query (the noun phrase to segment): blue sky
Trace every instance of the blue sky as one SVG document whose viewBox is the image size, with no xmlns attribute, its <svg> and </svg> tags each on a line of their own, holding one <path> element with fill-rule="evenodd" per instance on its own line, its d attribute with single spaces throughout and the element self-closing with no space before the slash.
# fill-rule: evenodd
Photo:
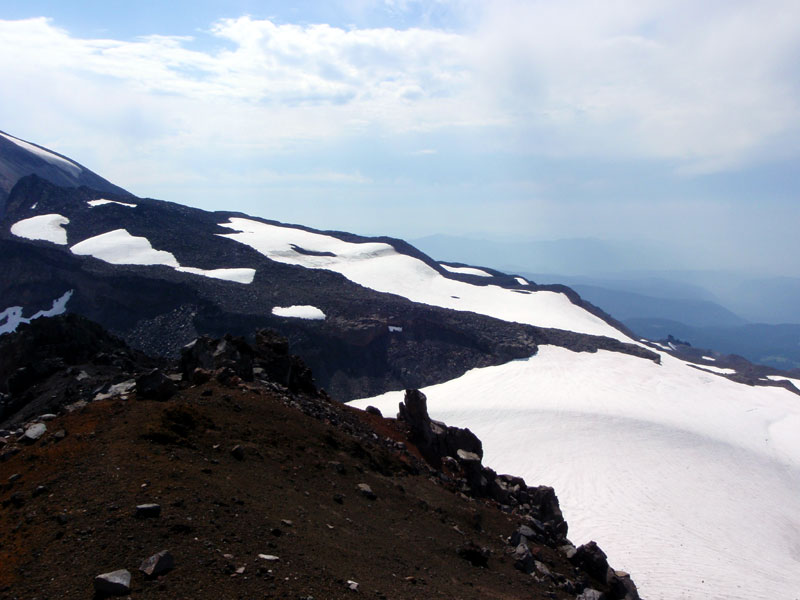
<svg viewBox="0 0 800 600">
<path fill-rule="evenodd" d="M 172 2 L 166 7 L 149 2 L 30 2 L 0 2 L 0 129 L 61 152 L 138 195 L 168 199 L 208 209 L 232 209 L 316 227 L 412 238 L 437 233 L 512 239 L 596 238 L 658 248 L 675 259 L 675 268 L 746 268 L 800 277 L 800 88 L 800 5 L 795 0 L 735 1 L 638 0 L 547 2 L 444 0 L 359 0 L 351 2 Z"/>
</svg>

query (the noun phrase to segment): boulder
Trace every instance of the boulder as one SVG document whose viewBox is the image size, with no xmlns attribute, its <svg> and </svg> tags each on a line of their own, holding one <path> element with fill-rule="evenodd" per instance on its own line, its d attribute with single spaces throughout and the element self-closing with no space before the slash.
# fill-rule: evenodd
<svg viewBox="0 0 800 600">
<path fill-rule="evenodd" d="M 605 595 L 601 592 L 597 590 L 589 588 L 584 590 L 583 592 L 576 597 L 576 600 L 605 600 Z"/>
<path fill-rule="evenodd" d="M 616 571 L 610 568 L 608 572 L 607 582 L 609 586 L 611 596 L 616 599 L 623 600 L 641 600 L 637 588 L 629 574 L 623 571 Z"/>
<path fill-rule="evenodd" d="M 356 487 L 361 494 L 370 500 L 374 500 L 377 499 L 377 495 L 373 492 L 368 484 L 364 483 L 359 483 Z"/>
<path fill-rule="evenodd" d="M 570 560 L 576 566 L 591 576 L 603 582 L 607 582 L 609 567 L 607 560 L 607 556 L 594 541 L 591 541 L 577 548 L 576 552 Z"/>
<path fill-rule="evenodd" d="M 529 548 L 525 542 L 520 542 L 515 548 L 511 557 L 514 559 L 514 567 L 519 570 L 527 574 L 529 574 L 533 572 L 535 568 L 535 560 Z"/>
<path fill-rule="evenodd" d="M 161 506 L 157 504 L 151 503 L 147 503 L 136 506 L 135 517 L 140 518 L 154 518 L 160 516 Z"/>
<path fill-rule="evenodd" d="M 174 395 L 177 389 L 174 381 L 160 370 L 156 368 L 136 378 L 135 387 L 138 399 L 151 399 L 161 401 L 165 401 Z"/>
<path fill-rule="evenodd" d="M 126 595 L 130 593 L 130 586 L 131 576 L 130 572 L 124 569 L 114 571 L 98 575 L 94 579 L 94 588 L 97 593 L 101 595 Z"/>
<path fill-rule="evenodd" d="M 162 551 L 143 560 L 139 568 L 139 570 L 149 577 L 157 577 L 165 573 L 174 568 L 174 558 L 168 550 L 162 550 Z"/>
<path fill-rule="evenodd" d="M 41 438 L 47 430 L 45 423 L 34 423 L 26 428 L 19 440 L 21 443 L 32 444 Z"/>
</svg>

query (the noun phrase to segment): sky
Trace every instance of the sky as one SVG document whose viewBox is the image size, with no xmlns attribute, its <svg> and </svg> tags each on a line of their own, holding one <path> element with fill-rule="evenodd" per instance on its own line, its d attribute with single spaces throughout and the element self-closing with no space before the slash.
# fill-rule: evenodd
<svg viewBox="0 0 800 600">
<path fill-rule="evenodd" d="M 800 276 L 800 4 L 795 0 L 654 0 L 564 1 L 380 0 L 272 2 L 268 1 L 80 2 L 0 0 L 0 129 L 62 153 L 139 196 L 157 197 L 211 210 L 233 210 L 312 227 L 412 239 L 437 233 L 501 240 L 599 239 L 662 252 L 679 268 L 744 268 L 777 275 Z"/>
</svg>

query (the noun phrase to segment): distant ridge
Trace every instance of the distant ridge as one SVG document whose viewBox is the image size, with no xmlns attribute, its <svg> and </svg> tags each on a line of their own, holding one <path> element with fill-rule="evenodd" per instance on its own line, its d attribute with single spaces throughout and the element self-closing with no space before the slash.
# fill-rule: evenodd
<svg viewBox="0 0 800 600">
<path fill-rule="evenodd" d="M 87 186 L 99 191 L 125 195 L 130 195 L 127 191 L 115 185 L 74 161 L 54 152 L 0 130 L 0 188 L 0 218 L 4 215 L 7 198 L 14 185 L 24 176 L 35 174 L 61 187 L 74 187 Z"/>
</svg>

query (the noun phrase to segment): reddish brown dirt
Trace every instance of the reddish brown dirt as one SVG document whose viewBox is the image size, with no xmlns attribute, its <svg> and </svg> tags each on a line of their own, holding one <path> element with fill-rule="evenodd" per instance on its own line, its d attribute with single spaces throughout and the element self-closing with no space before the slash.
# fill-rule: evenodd
<svg viewBox="0 0 800 600">
<path fill-rule="evenodd" d="M 469 599 L 566 598 L 571 596 L 514 569 L 504 540 L 518 524 L 515 518 L 484 502 L 467 498 L 444 488 L 426 472 L 412 474 L 407 456 L 302 414 L 268 391 L 231 390 L 212 383 L 182 391 L 169 402 L 122 400 L 98 402 L 48 423 L 48 433 L 41 442 L 0 463 L 0 501 L 0 599 L 85 599 L 93 596 L 92 579 L 99 573 L 125 568 L 132 572 L 132 598 L 186 599 L 341 598 L 448 598 Z M 403 439 L 399 428 L 388 421 L 335 405 L 342 421 L 359 419 L 383 438 Z M 175 570 L 150 581 L 137 570 L 143 559 L 166 548 L 175 556 Z M 492 550 L 488 568 L 473 567 L 455 553 L 469 539 Z M 538 558 L 559 572 L 570 575 L 572 568 L 558 552 L 537 548 Z M 148 502 L 162 505 L 160 518 L 135 519 L 135 505 Z M 355 489 L 362 482 L 371 486 L 378 499 L 369 500 Z M 229 450 L 238 443 L 245 448 L 244 460 L 236 460 Z M 69 435 L 57 443 L 51 434 L 63 428 Z M 358 594 L 346 589 L 346 580 L 359 582 Z M 261 553 L 279 556 L 277 563 L 258 558 Z M 22 476 L 12 484 L 4 483 L 16 472 Z M 15 493 L 22 506 L 8 502 Z M 43 484 L 48 490 L 37 495 L 33 492 Z"/>
</svg>

